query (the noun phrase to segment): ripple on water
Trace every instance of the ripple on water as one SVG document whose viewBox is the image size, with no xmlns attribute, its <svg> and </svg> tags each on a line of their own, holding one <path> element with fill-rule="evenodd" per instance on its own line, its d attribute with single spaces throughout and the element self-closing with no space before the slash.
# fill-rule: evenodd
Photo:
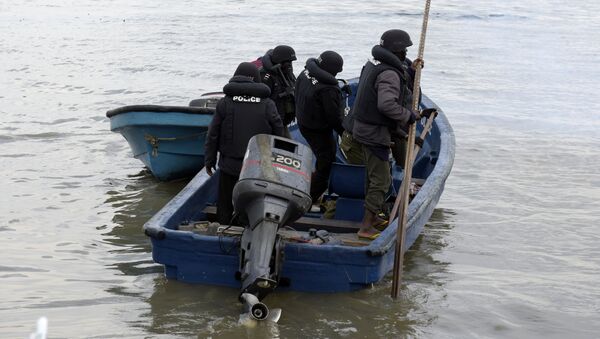
<svg viewBox="0 0 600 339">
<path fill-rule="evenodd" d="M 77 181 L 73 182 L 61 182 L 56 184 L 52 186 L 52 188 L 61 189 L 73 189 L 78 188 L 82 186 L 82 183 Z"/>
<path fill-rule="evenodd" d="M 129 298 L 123 297 L 106 297 L 102 298 L 87 299 L 67 300 L 62 300 L 52 301 L 45 303 L 41 303 L 24 306 L 26 308 L 38 308 L 42 309 L 53 308 L 79 307 L 88 306 L 96 306 L 104 304 L 118 304 L 127 302 Z"/>
<path fill-rule="evenodd" d="M 49 272 L 48 270 L 31 267 L 17 266 L 6 266 L 0 265 L 0 272 Z"/>
<path fill-rule="evenodd" d="M 90 253 L 89 251 L 81 250 L 56 250 L 53 252 L 60 253 L 65 253 L 83 255 L 89 255 Z M 69 258 L 72 260 L 77 260 L 74 258 Z"/>
<path fill-rule="evenodd" d="M 113 90 L 106 90 L 102 93 L 105 95 L 112 95 L 123 94 L 128 89 L 115 89 Z"/>
<path fill-rule="evenodd" d="M 35 157 L 38 155 L 34 154 L 0 154 L 0 158 L 22 158 L 31 157 Z"/>
<path fill-rule="evenodd" d="M 24 274 L 16 273 L 12 274 L 0 275 L 0 279 L 2 279 L 7 278 L 5 279 L 12 278 L 28 278 L 28 276 Z"/>
<path fill-rule="evenodd" d="M 60 139 L 68 137 L 74 135 L 71 133 L 49 132 L 42 132 L 44 133 L 28 134 L 22 134 L 8 135 L 0 136 L 0 142 L 7 142 L 21 141 L 30 140 L 41 140 L 56 139 Z M 39 124 L 44 125 L 50 124 L 43 122 L 31 122 Z"/>
</svg>

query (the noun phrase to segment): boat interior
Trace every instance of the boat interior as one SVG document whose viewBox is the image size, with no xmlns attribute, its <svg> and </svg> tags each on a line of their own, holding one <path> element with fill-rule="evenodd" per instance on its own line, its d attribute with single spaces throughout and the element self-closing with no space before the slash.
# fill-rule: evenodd
<svg viewBox="0 0 600 339">
<path fill-rule="evenodd" d="M 360 165 L 352 165 L 341 162 L 334 162 L 330 176 L 329 186 L 318 209 L 313 208 L 302 217 L 291 224 L 283 227 L 278 231 L 279 236 L 289 241 L 319 245 L 324 244 L 350 246 L 368 246 L 371 240 L 359 238 L 356 234 L 360 226 L 364 211 L 364 205 L 365 167 Z M 239 237 L 242 233 L 244 228 L 240 225 L 222 225 L 216 222 L 217 209 L 216 204 L 216 198 L 212 201 L 208 201 L 202 212 L 203 220 L 188 221 L 180 225 L 178 229 L 211 236 Z M 423 149 L 419 154 L 413 171 L 414 175 L 410 187 L 411 198 L 415 196 L 435 166 L 436 152 L 430 150 L 431 145 L 426 143 Z M 387 215 L 391 210 L 400 187 L 403 176 L 402 168 L 393 164 L 392 175 L 393 179 L 387 197 L 382 218 L 387 219 Z M 382 231 L 386 225 L 380 225 Z"/>
<path fill-rule="evenodd" d="M 319 210 L 312 209 L 290 225 L 280 228 L 279 235 L 291 241 L 319 244 L 337 244 L 349 246 L 367 246 L 371 240 L 360 239 L 356 234 L 359 228 L 364 213 L 365 183 L 365 167 L 360 165 L 352 165 L 347 163 L 344 155 L 338 146 L 337 159 L 332 168 L 328 189 L 323 198 Z M 440 143 L 440 131 L 434 122 L 415 160 L 413 168 L 413 177 L 410 188 L 410 198 L 414 197 L 429 175 L 433 171 L 439 155 Z M 241 235 L 243 228 L 238 225 L 221 225 L 215 222 L 217 209 L 216 198 L 207 202 L 201 214 L 203 220 L 191 221 L 179 225 L 178 229 L 207 235 L 230 236 L 236 237 Z M 392 180 L 385 204 L 382 218 L 386 219 L 392 208 L 403 178 L 404 171 L 391 159 Z M 189 106 L 204 107 L 210 107 L 215 103 L 219 93 L 207 93 L 205 97 L 192 102 Z M 290 125 L 290 131 L 292 138 L 303 143 L 307 144 L 295 125 Z M 417 135 L 420 135 L 424 127 L 422 122 L 417 124 Z M 348 107 L 353 104 L 354 96 L 349 96 L 347 103 Z M 355 93 L 357 83 L 352 83 L 353 89 Z"/>
</svg>

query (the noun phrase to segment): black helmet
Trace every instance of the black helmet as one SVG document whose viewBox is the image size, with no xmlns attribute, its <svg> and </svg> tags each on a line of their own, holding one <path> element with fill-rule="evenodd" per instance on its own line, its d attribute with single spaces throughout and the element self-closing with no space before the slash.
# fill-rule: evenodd
<svg viewBox="0 0 600 339">
<path fill-rule="evenodd" d="M 285 45 L 280 45 L 276 47 L 273 50 L 271 58 L 273 64 L 279 64 L 288 61 L 293 61 L 297 60 L 294 49 L 292 47 Z"/>
<path fill-rule="evenodd" d="M 319 67 L 334 76 L 338 73 L 342 71 L 343 64 L 343 60 L 341 56 L 337 53 L 333 51 L 325 51 L 319 56 L 318 61 Z"/>
<path fill-rule="evenodd" d="M 252 63 L 248 62 L 243 62 L 238 65 L 238 66 L 234 74 L 234 76 L 246 76 L 252 78 L 254 82 L 261 83 L 259 71 L 256 65 Z"/>
<path fill-rule="evenodd" d="M 380 41 L 380 45 L 391 52 L 401 52 L 413 44 L 408 33 L 402 30 L 393 29 L 387 31 L 382 34 Z"/>
</svg>

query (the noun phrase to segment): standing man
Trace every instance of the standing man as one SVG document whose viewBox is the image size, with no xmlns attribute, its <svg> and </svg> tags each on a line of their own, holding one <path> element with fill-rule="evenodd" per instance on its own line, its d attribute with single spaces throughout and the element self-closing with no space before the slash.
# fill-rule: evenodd
<svg viewBox="0 0 600 339">
<path fill-rule="evenodd" d="M 295 118 L 295 108 L 294 91 L 296 79 L 293 73 L 293 69 L 292 62 L 297 60 L 294 49 L 286 45 L 280 45 L 269 51 L 257 61 L 261 65 L 260 70 L 262 82 L 269 86 L 271 93 L 270 97 L 275 103 L 284 126 L 285 137 L 289 137 L 289 131 L 287 127 Z"/>
<path fill-rule="evenodd" d="M 271 93 L 268 86 L 260 82 L 260 75 L 257 67 L 253 63 L 244 62 L 239 65 L 230 81 L 223 89 L 225 96 L 217 104 L 215 114 L 209 126 L 205 146 L 205 167 L 208 175 L 212 177 L 217 158 L 217 152 L 220 153 L 218 164 L 220 169 L 219 184 L 219 191 L 217 203 L 217 217 L 220 224 L 226 225 L 230 224 L 233 212 L 232 197 L 233 189 L 239 177 L 245 152 L 250 138 L 260 133 L 283 136 L 283 126 L 274 102 L 269 98 Z"/>
<path fill-rule="evenodd" d="M 352 137 L 362 145 L 366 167 L 366 180 L 365 213 L 358 236 L 362 238 L 373 239 L 377 237 L 380 232 L 373 226 L 381 222 L 377 216 L 381 211 L 392 180 L 389 160 L 391 140 L 391 132 L 395 133 L 399 130 L 404 130 L 416 121 L 418 114 L 411 109 L 412 99 L 412 93 L 406 68 L 403 65 L 408 47 L 412 45 L 411 39 L 405 31 L 395 29 L 384 32 L 381 37 L 380 44 L 373 47 L 372 52 L 373 59 L 366 63 L 361 73 L 357 94 L 353 109 Z"/>
<path fill-rule="evenodd" d="M 344 130 L 342 126 L 343 113 L 342 94 L 335 76 L 342 71 L 343 59 L 339 54 L 333 51 L 325 51 L 316 59 L 312 58 L 308 59 L 304 70 L 297 79 L 295 92 L 296 104 L 296 113 L 298 121 L 299 130 L 308 143 L 316 157 L 316 170 L 313 174 L 310 193 L 314 204 L 318 202 L 321 196 L 327 188 L 332 165 L 336 157 L 336 142 L 333 131 L 341 135 Z"/>
</svg>

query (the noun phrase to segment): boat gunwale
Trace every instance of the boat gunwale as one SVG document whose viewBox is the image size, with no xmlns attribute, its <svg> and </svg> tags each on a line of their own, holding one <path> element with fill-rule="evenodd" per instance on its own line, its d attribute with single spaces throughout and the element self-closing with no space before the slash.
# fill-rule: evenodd
<svg viewBox="0 0 600 339">
<path fill-rule="evenodd" d="M 183 106 L 175 106 L 153 105 L 128 105 L 107 111 L 106 116 L 109 118 L 115 117 L 114 116 L 126 113 L 142 112 L 151 113 L 179 113 L 190 114 L 209 115 L 213 115 L 216 110 L 213 108 L 205 107 Z"/>
<path fill-rule="evenodd" d="M 208 125 L 212 119 L 212 115 L 206 114 L 194 114 L 178 112 L 161 113 L 157 112 L 135 111 L 130 112 L 125 112 L 117 115 L 113 115 L 110 119 L 110 131 L 123 134 L 122 130 L 128 128 L 150 128 L 158 133 L 162 133 L 169 128 L 177 128 L 180 132 L 185 130 L 190 131 L 201 131 L 205 133 L 208 129 Z M 162 136 L 165 137 L 172 137 L 170 136 Z"/>
<path fill-rule="evenodd" d="M 438 158 L 435 166 L 416 196 L 412 200 L 409 206 L 407 228 L 411 228 L 415 225 L 415 221 L 428 206 L 431 202 L 432 198 L 440 196 L 439 192 L 444 189 L 445 181 L 449 175 L 453 165 L 455 152 L 455 140 L 453 130 L 442 109 L 424 94 L 422 96 L 422 105 L 427 108 L 436 108 L 438 112 L 435 122 L 440 132 L 440 149 Z M 367 250 L 369 255 L 374 256 L 383 255 L 394 246 L 397 232 L 398 222 L 397 217 L 381 234 L 377 239 L 372 242 Z M 411 246 L 406 246 L 407 249 Z"/>
</svg>

